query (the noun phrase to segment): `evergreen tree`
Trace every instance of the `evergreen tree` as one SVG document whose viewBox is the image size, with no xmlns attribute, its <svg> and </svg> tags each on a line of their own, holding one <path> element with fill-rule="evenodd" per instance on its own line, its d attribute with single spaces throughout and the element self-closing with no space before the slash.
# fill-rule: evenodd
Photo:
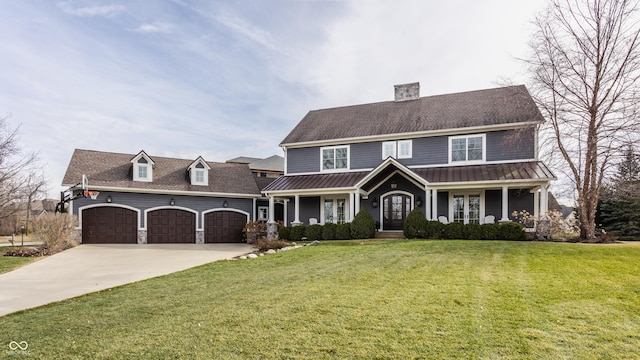
<svg viewBox="0 0 640 360">
<path fill-rule="evenodd" d="M 608 232 L 616 235 L 624 239 L 636 239 L 640 240 L 640 158 L 630 146 L 626 151 L 623 160 L 618 166 L 618 172 L 616 177 L 612 183 L 604 189 L 601 195 L 602 198 L 599 205 L 599 225 Z"/>
</svg>

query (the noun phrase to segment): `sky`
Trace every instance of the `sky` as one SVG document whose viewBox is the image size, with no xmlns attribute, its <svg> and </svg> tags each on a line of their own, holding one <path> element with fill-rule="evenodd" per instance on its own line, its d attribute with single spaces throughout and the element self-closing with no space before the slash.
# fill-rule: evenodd
<svg viewBox="0 0 640 360">
<path fill-rule="evenodd" d="M 0 0 L 0 116 L 8 116 L 8 126 L 19 127 L 20 147 L 26 152 L 38 152 L 49 184 L 49 196 L 58 197 L 61 183 L 74 148 L 134 154 L 143 150 L 150 155 L 223 162 L 237 156 L 264 157 L 284 154 L 278 144 L 309 110 L 393 100 L 393 85 L 420 81 L 421 96 L 435 95 L 527 83 L 526 67 L 517 59 L 526 57 L 533 28 L 530 21 L 547 5 L 545 0 L 514 1 L 510 0 L 379 0 L 247 0 L 227 1 L 205 0 L 123 0 L 93 1 Z"/>
</svg>

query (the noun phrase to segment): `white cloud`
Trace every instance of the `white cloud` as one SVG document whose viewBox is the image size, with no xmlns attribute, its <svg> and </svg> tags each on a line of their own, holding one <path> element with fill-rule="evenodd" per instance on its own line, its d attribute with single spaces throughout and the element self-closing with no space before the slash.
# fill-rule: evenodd
<svg viewBox="0 0 640 360">
<path fill-rule="evenodd" d="M 101 6 L 80 7 L 76 7 L 72 6 L 69 2 L 61 2 L 57 4 L 59 8 L 68 14 L 83 17 L 106 16 L 112 16 L 119 13 L 124 11 L 126 6 L 113 4 Z"/>
<path fill-rule="evenodd" d="M 172 33 L 174 26 L 171 24 L 159 22 L 153 22 L 155 23 L 142 24 L 135 29 L 134 31 L 142 33 Z"/>
</svg>

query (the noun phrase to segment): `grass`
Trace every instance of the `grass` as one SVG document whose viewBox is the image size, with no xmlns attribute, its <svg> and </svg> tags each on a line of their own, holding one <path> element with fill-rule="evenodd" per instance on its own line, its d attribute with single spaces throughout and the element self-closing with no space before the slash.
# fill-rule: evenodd
<svg viewBox="0 0 640 360">
<path fill-rule="evenodd" d="M 5 253 L 11 250 L 17 249 L 21 248 L 18 246 L 6 246 L 0 247 L 0 274 L 10 271 L 22 266 L 41 258 L 39 257 L 22 257 L 4 256 Z"/>
<path fill-rule="evenodd" d="M 328 243 L 245 261 L 224 261 L 6 316 L 0 318 L 0 345 L 14 341 L 28 341 L 28 357 L 36 359 L 128 359 L 135 358 L 176 359 L 183 358 L 204 359 L 401 358 L 538 359 L 542 358 L 619 359 L 639 358 L 640 345 L 640 245 L 598 245 L 486 241 L 367 241 Z"/>
</svg>

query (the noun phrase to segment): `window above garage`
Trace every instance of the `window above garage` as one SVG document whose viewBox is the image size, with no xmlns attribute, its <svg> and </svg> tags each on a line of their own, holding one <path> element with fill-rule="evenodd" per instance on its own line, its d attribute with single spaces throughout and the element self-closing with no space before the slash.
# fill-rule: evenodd
<svg viewBox="0 0 640 360">
<path fill-rule="evenodd" d="M 208 173 L 211 168 L 207 163 L 202 157 L 198 157 L 188 168 L 189 176 L 191 183 L 191 185 L 195 185 L 208 186 Z"/>
<path fill-rule="evenodd" d="M 133 181 L 149 182 L 153 182 L 153 168 L 155 163 L 143 150 L 130 160 L 133 166 Z"/>
</svg>

